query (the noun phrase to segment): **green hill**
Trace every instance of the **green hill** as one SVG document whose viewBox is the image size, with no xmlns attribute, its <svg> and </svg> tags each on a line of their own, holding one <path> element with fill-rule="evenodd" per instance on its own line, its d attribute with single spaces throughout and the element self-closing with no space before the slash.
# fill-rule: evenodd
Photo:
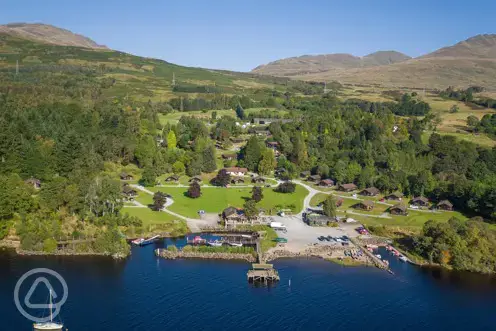
<svg viewBox="0 0 496 331">
<path fill-rule="evenodd" d="M 257 95 L 267 96 L 275 91 L 284 92 L 288 90 L 297 93 L 306 93 L 315 87 L 311 83 L 293 82 L 286 78 L 262 77 L 256 74 L 230 72 L 180 66 L 161 60 L 146 58 L 107 49 L 95 49 L 47 44 L 0 33 L 0 93 L 14 93 L 26 95 L 26 99 L 34 102 L 44 99 L 73 101 L 78 100 L 88 101 L 114 97 L 127 97 L 139 101 L 165 101 L 178 96 L 196 97 L 200 95 L 206 98 L 221 94 L 225 95 L 244 94 L 256 99 Z M 18 72 L 16 75 L 16 63 L 18 63 Z"/>
</svg>

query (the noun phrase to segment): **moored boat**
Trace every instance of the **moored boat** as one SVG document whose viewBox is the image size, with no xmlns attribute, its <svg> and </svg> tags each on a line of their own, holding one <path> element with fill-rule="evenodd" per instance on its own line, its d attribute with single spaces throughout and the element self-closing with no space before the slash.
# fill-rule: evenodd
<svg viewBox="0 0 496 331">
<path fill-rule="evenodd" d="M 216 240 L 214 241 L 210 241 L 206 243 L 210 246 L 216 247 L 219 247 L 223 245 L 223 242 Z"/>
<path fill-rule="evenodd" d="M 142 246 L 144 246 L 152 243 L 158 238 L 159 238 L 158 234 L 157 236 L 152 237 L 145 240 L 144 238 L 139 245 Z"/>
<path fill-rule="evenodd" d="M 135 245 L 139 246 L 145 239 L 143 238 L 138 238 L 136 239 L 131 241 L 132 244 Z"/>
<path fill-rule="evenodd" d="M 408 260 L 408 258 L 404 256 L 400 256 L 399 259 L 403 262 L 407 262 Z"/>
<path fill-rule="evenodd" d="M 53 321 L 53 316 L 52 293 L 52 289 L 49 289 L 49 304 L 50 316 L 50 320 L 46 322 L 36 323 L 33 324 L 33 328 L 35 331 L 40 330 L 51 330 L 62 331 L 63 329 L 63 324 L 57 323 Z"/>
<path fill-rule="evenodd" d="M 232 242 L 234 243 L 230 243 L 231 246 L 237 247 L 241 247 L 244 245 L 242 243 L 238 243 Z"/>
</svg>

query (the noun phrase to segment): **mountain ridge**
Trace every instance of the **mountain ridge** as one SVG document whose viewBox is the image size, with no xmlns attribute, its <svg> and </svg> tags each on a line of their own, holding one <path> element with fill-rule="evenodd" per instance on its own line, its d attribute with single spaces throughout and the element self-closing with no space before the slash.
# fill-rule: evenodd
<svg viewBox="0 0 496 331">
<path fill-rule="evenodd" d="M 2 33 L 21 38 L 42 43 L 63 46 L 71 46 L 104 50 L 109 48 L 99 44 L 87 37 L 76 33 L 74 33 L 69 30 L 51 25 L 42 23 L 9 23 L 4 25 L 0 25 L 0 33 Z"/>
</svg>

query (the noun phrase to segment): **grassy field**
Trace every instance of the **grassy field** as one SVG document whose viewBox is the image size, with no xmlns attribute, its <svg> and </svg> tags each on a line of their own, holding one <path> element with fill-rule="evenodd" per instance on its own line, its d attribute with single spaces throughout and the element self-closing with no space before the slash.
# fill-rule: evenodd
<svg viewBox="0 0 496 331">
<path fill-rule="evenodd" d="M 175 112 L 164 115 L 165 114 L 159 114 L 159 119 L 161 124 L 165 124 L 168 123 L 173 124 L 177 124 L 179 120 L 182 116 L 191 116 L 208 121 L 210 120 L 213 112 L 217 112 L 217 118 L 224 116 L 230 116 L 235 118 L 236 114 L 234 109 L 225 109 L 223 110 L 215 110 L 199 111 L 195 111 Z M 248 109 L 245 109 L 245 114 L 248 115 L 254 112 L 258 112 L 264 109 L 272 111 L 276 111 L 276 108 L 252 108 Z M 282 110 L 277 111 L 282 114 L 286 113 L 286 111 Z"/>
<path fill-rule="evenodd" d="M 189 232 L 186 222 L 183 220 L 179 220 L 175 217 L 165 212 L 157 212 L 147 208 L 136 208 L 124 207 L 121 212 L 130 216 L 134 216 L 138 218 L 143 222 L 143 226 L 139 230 L 133 227 L 126 230 L 126 234 L 131 238 L 138 236 L 147 236 L 159 233 L 168 233 L 172 236 L 178 236 L 183 235 Z"/>
<path fill-rule="evenodd" d="M 192 218 L 198 218 L 198 210 L 204 210 L 208 213 L 221 213 L 226 207 L 231 206 L 242 208 L 246 200 L 251 198 L 251 188 L 202 188 L 202 197 L 195 199 L 191 199 L 185 195 L 187 188 L 172 188 L 157 187 L 149 189 L 153 192 L 160 191 L 170 194 L 174 200 L 174 204 L 169 207 L 170 210 L 181 215 Z M 274 192 L 272 188 L 263 188 L 264 199 L 258 203 L 258 206 L 265 209 L 267 214 L 274 214 L 280 208 L 289 208 L 292 204 L 298 213 L 303 207 L 303 199 L 308 194 L 307 190 L 298 185 L 294 194 L 285 194 Z"/>
</svg>

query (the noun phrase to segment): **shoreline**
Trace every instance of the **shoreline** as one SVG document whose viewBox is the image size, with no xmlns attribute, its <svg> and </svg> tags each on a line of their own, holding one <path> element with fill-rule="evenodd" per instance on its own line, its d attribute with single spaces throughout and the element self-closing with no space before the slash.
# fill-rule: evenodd
<svg viewBox="0 0 496 331">
<path fill-rule="evenodd" d="M 256 263 L 256 258 L 252 254 L 246 253 L 235 253 L 213 252 L 193 252 L 173 251 L 169 251 L 166 249 L 162 249 L 158 248 L 154 250 L 156 257 L 161 257 L 167 259 L 173 260 L 178 259 L 202 259 L 225 260 L 241 260 L 246 261 L 252 263 Z"/>
</svg>

